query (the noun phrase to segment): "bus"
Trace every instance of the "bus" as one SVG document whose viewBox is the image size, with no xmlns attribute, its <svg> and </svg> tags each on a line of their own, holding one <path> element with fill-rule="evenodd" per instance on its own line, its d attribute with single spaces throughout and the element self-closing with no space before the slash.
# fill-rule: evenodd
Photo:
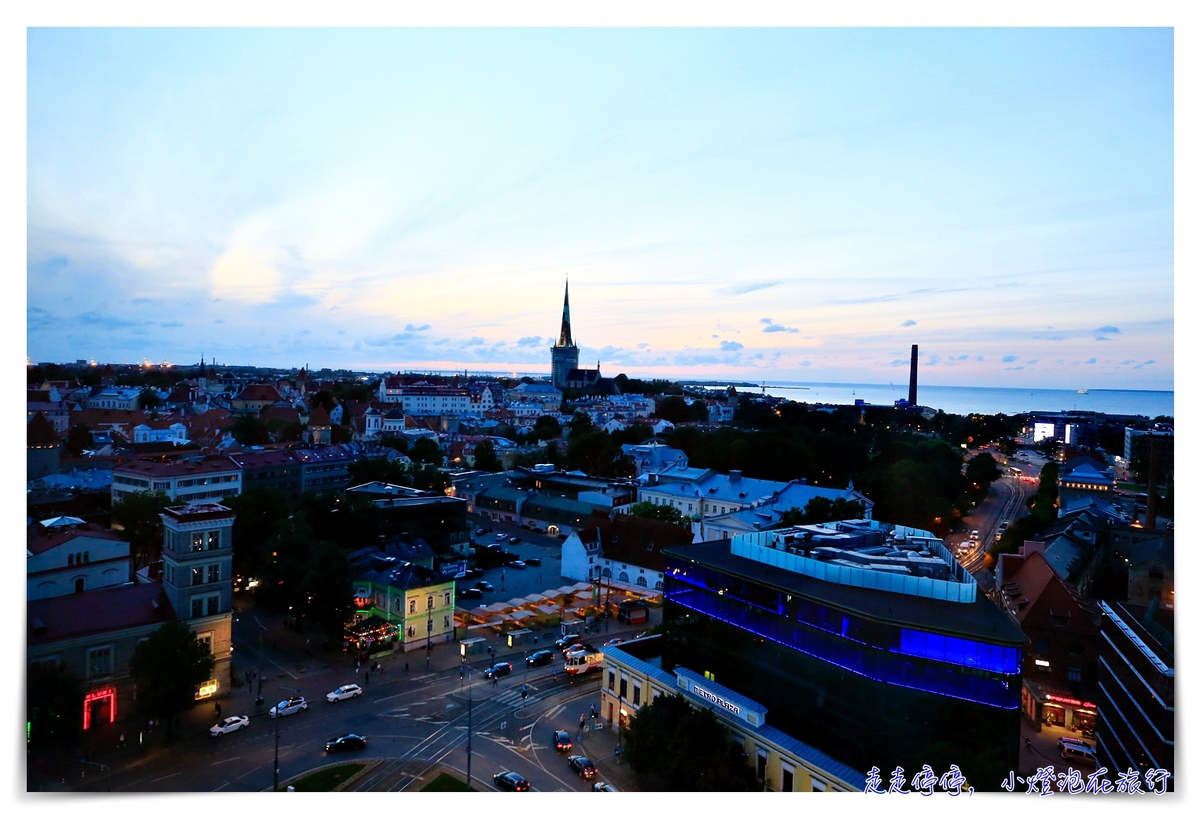
<svg viewBox="0 0 1200 818">
<path fill-rule="evenodd" d="M 567 654 L 564 660 L 564 671 L 570 675 L 580 675 L 594 670 L 597 671 L 601 670 L 604 657 L 603 653 L 592 647 L 586 646 L 581 650 L 577 650 Z"/>
</svg>

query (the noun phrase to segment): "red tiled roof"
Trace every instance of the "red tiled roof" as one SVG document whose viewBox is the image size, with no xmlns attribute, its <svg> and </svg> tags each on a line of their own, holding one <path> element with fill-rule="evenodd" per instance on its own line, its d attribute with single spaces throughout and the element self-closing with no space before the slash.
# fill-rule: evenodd
<svg viewBox="0 0 1200 818">
<path fill-rule="evenodd" d="M 226 457 L 214 457 L 199 461 L 166 461 L 132 460 L 115 467 L 114 473 L 133 474 L 164 478 L 192 474 L 204 474 L 236 471 L 237 467 Z"/>
<path fill-rule="evenodd" d="M 40 554 L 66 542 L 82 537 L 124 542 L 117 532 L 91 524 L 84 526 L 58 527 L 47 529 L 39 524 L 34 524 L 29 530 L 27 540 L 27 550 L 34 555 Z"/>
<path fill-rule="evenodd" d="M 266 401 L 275 402 L 281 400 L 281 396 L 274 386 L 267 384 L 249 384 L 234 398 L 235 400 L 250 401 Z"/>
<path fill-rule="evenodd" d="M 323 404 L 316 404 L 310 415 L 309 422 L 309 427 L 318 426 L 331 426 L 331 420 L 328 412 L 325 408 Z"/>
<path fill-rule="evenodd" d="M 228 455 L 230 460 L 243 469 L 250 468 L 250 469 L 268 466 L 296 464 L 300 461 L 289 450 L 271 449 L 265 449 L 246 452 L 232 453 Z"/>
<path fill-rule="evenodd" d="M 27 645 L 37 645 L 97 633 L 103 633 L 128 629 L 174 620 L 175 614 L 161 585 L 155 584 L 132 584 L 88 592 L 31 601 L 27 601 Z"/>
</svg>

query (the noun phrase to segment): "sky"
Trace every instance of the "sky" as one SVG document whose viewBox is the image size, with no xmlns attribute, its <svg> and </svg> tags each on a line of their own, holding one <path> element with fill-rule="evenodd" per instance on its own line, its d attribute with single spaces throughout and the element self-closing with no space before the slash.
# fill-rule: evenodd
<svg viewBox="0 0 1200 818">
<path fill-rule="evenodd" d="M 972 386 L 1174 389 L 1174 41 L 1167 29 L 31 29 L 28 36 L 27 355 L 31 361 L 198 361 L 290 367 L 547 373 L 567 279 L 580 361 L 611 375 L 884 383 L 907 379 L 910 345 L 919 343 L 922 383 Z"/>
</svg>

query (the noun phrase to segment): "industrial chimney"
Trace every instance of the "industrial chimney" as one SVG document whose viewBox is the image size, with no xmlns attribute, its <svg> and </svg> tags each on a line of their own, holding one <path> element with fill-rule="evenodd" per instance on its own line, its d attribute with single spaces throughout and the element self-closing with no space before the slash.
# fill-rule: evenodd
<svg viewBox="0 0 1200 818">
<path fill-rule="evenodd" d="M 908 402 L 910 406 L 917 406 L 917 378 L 918 356 L 918 344 L 913 344 L 911 350 L 910 381 L 909 385 Z"/>
</svg>

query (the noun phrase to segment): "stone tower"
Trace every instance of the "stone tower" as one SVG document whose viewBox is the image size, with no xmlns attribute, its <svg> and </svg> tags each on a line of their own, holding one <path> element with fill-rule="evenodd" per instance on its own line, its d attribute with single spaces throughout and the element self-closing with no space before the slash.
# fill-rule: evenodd
<svg viewBox="0 0 1200 818">
<path fill-rule="evenodd" d="M 160 516 L 163 522 L 162 580 L 163 588 L 178 619 L 188 625 L 200 641 L 208 645 L 215 661 L 212 679 L 201 686 L 196 698 L 206 698 L 225 695 L 231 691 L 229 672 L 232 653 L 231 623 L 232 615 L 232 531 L 235 515 L 230 509 L 215 502 L 166 507 Z"/>
<path fill-rule="evenodd" d="M 558 341 L 551 350 L 552 370 L 551 376 L 553 385 L 557 388 L 562 389 L 566 387 L 568 374 L 574 369 L 578 369 L 579 351 L 572 337 L 569 310 L 569 283 L 565 286 L 564 295 L 564 302 L 560 335 Z"/>
</svg>

